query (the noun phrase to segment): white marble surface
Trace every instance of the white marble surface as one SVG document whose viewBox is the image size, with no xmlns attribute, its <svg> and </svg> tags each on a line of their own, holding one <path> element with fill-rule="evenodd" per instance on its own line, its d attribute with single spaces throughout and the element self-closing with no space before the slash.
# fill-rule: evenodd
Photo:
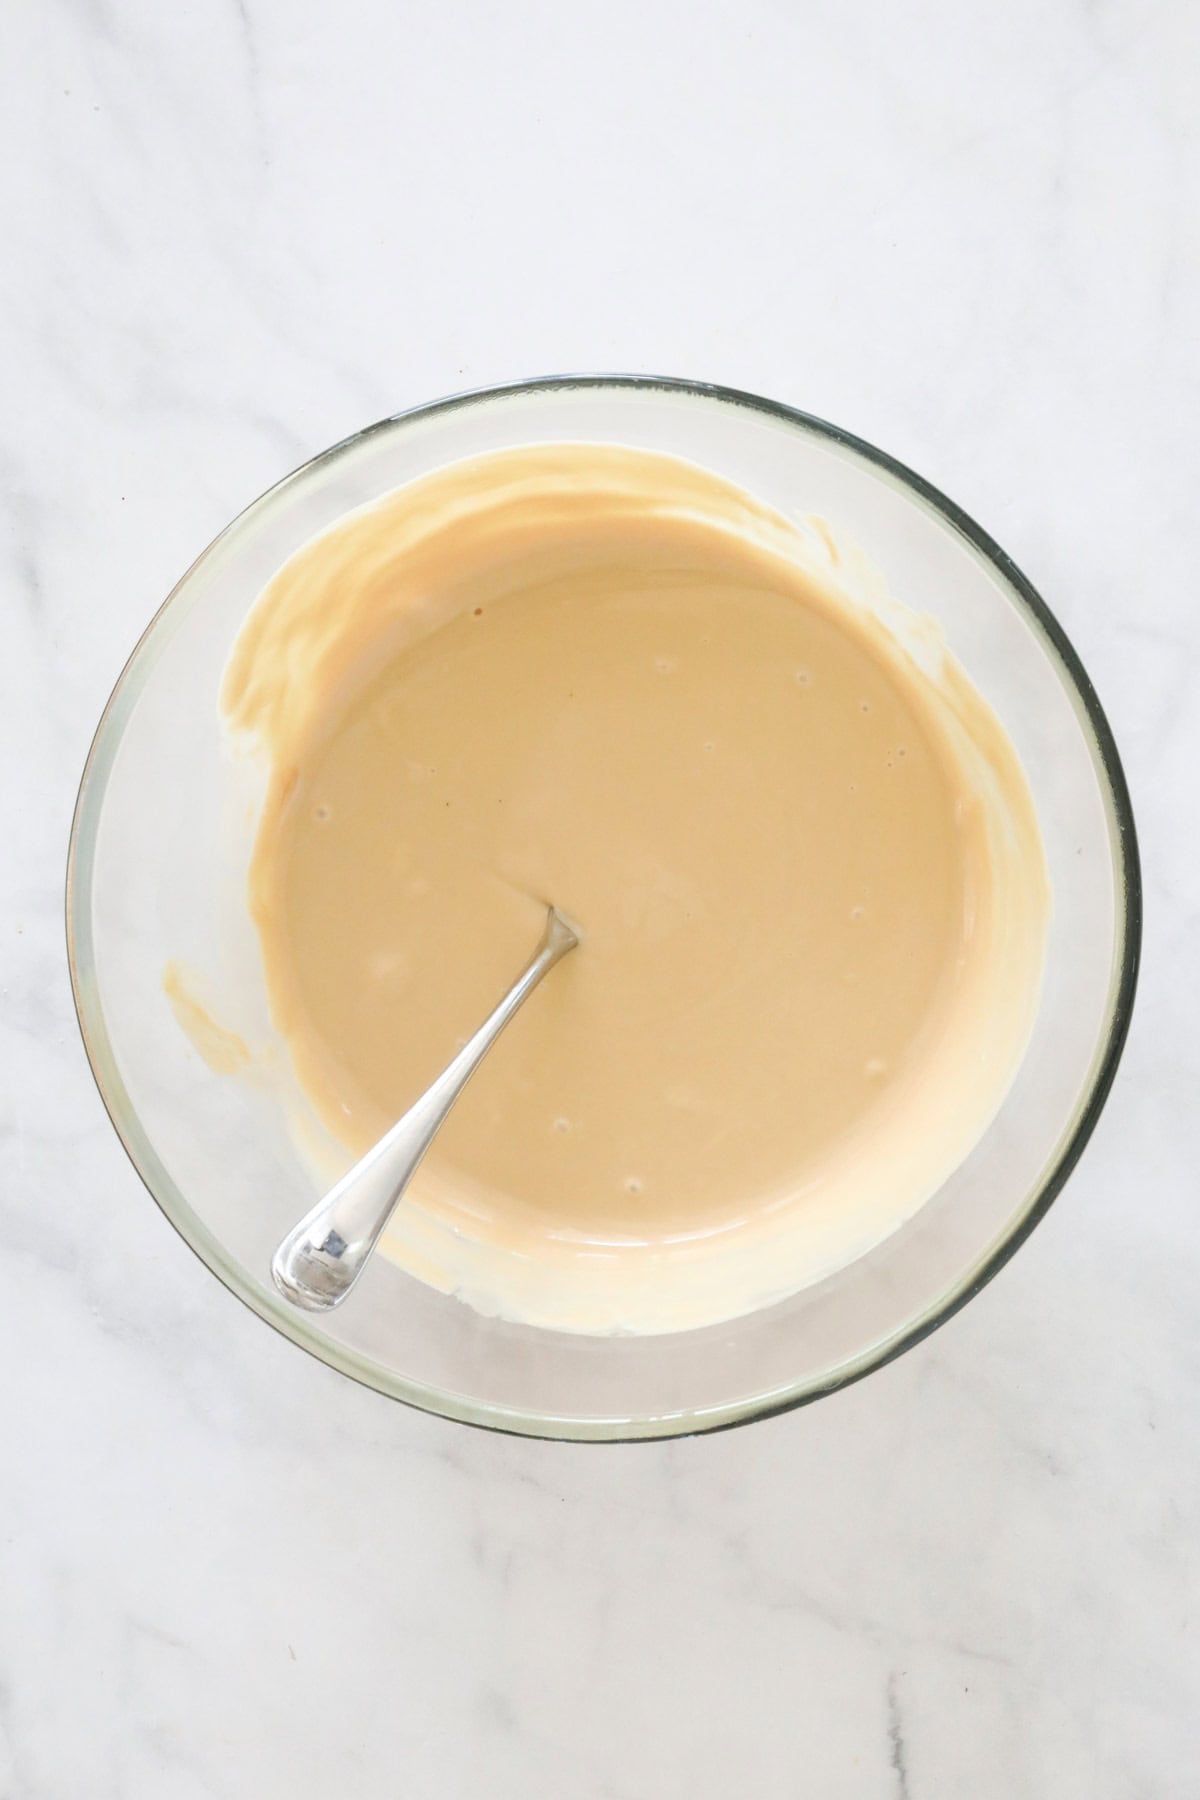
<svg viewBox="0 0 1200 1800">
<path fill-rule="evenodd" d="M 1200 1793 L 1200 1304 L 1197 1274 L 1200 663 L 1199 10 L 1188 0 L 869 0 L 512 0 L 340 0 L 9 0 L 0 11 L 0 575 L 6 647 L 0 671 L 0 1148 L 5 1396 L 0 1453 L 0 1797 L 4 1800 L 260 1800 L 286 1796 L 895 1800 L 1163 1800 Z M 695 374 L 781 396 L 877 440 L 946 488 L 995 533 L 1047 594 L 1091 668 L 1125 755 L 1144 837 L 1149 933 L 1140 1008 L 1117 1089 L 1080 1171 L 1011 1268 L 933 1340 L 861 1386 L 794 1416 L 711 1440 L 611 1450 L 514 1442 L 447 1426 L 357 1389 L 275 1337 L 206 1275 L 146 1198 L 103 1117 L 76 1034 L 64 966 L 60 895 L 70 805 L 95 720 L 127 650 L 176 576 L 228 517 L 285 469 L 374 416 L 467 385 L 582 366 Z"/>
</svg>

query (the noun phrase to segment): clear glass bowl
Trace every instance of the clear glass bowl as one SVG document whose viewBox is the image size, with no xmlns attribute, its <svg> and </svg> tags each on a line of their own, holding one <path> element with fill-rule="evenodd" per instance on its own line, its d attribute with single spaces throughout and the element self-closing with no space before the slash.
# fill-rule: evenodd
<svg viewBox="0 0 1200 1800">
<path fill-rule="evenodd" d="M 192 565 L 138 643 L 103 714 L 83 776 L 70 845 L 67 887 L 68 950 L 79 1020 L 95 1077 L 115 1127 L 151 1194 L 207 1267 L 273 1327 L 341 1372 L 399 1399 L 458 1420 L 531 1435 L 598 1440 L 666 1436 L 722 1427 L 801 1404 L 869 1372 L 923 1337 L 984 1286 L 1046 1211 L 1080 1155 L 1110 1088 L 1130 1019 L 1140 939 L 1140 885 L 1131 805 L 1112 737 L 1086 672 L 1045 604 L 995 543 L 945 497 L 887 456 L 830 425 L 764 399 L 704 385 L 646 378 L 584 377 L 543 380 L 455 397 L 379 423 L 317 457 L 252 504 Z M 677 454 L 708 466 L 788 513 L 822 513 L 875 560 L 899 598 L 940 621 L 952 650 L 1005 723 L 1026 765 L 1038 809 L 1055 899 L 1044 991 L 1028 1054 L 997 1120 L 965 1164 L 918 1215 L 865 1258 L 793 1298 L 730 1324 L 646 1339 L 562 1334 L 488 1319 L 378 1259 L 344 1309 L 323 1318 L 296 1312 L 276 1294 L 267 1272 L 273 1245 L 315 1197 L 314 1177 L 295 1150 L 277 1090 L 210 1073 L 177 1025 L 161 991 L 164 963 L 176 958 L 196 973 L 213 1014 L 255 1043 L 270 1035 L 262 979 L 242 893 L 256 798 L 225 752 L 216 705 L 221 671 L 241 621 L 267 579 L 297 546 L 345 512 L 446 462 L 519 443 L 565 439 L 613 441 Z"/>
</svg>

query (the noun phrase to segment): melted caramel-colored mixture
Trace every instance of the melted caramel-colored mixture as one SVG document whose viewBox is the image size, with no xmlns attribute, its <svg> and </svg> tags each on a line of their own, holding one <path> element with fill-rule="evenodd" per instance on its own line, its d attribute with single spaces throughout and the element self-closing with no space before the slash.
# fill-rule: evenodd
<svg viewBox="0 0 1200 1800">
<path fill-rule="evenodd" d="M 582 940 L 512 1023 L 436 1140 L 386 1242 L 391 1254 L 425 1278 L 511 1316 L 584 1329 L 662 1330 L 731 1316 L 811 1281 L 870 1247 L 926 1199 L 978 1139 L 1010 1083 L 1033 1018 L 1048 907 L 1036 821 L 1019 761 L 993 716 L 947 657 L 929 674 L 874 612 L 839 584 L 836 550 L 708 473 L 673 459 L 611 447 L 557 444 L 507 452 L 446 469 L 350 516 L 296 553 L 243 627 L 225 682 L 225 712 L 272 760 L 249 886 L 272 1008 L 301 1085 L 325 1124 L 355 1153 L 366 1149 L 405 1109 L 480 1022 L 529 956 L 551 900 L 577 924 Z"/>
</svg>

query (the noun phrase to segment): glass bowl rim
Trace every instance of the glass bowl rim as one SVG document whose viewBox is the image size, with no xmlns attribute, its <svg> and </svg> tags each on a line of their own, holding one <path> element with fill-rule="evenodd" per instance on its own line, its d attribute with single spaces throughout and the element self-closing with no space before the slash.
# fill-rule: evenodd
<svg viewBox="0 0 1200 1800">
<path fill-rule="evenodd" d="M 70 829 L 65 890 L 67 957 L 76 1016 L 93 1077 L 116 1134 L 140 1179 L 171 1225 L 218 1280 L 274 1329 L 335 1370 L 387 1396 L 455 1421 L 520 1436 L 553 1440 L 633 1442 L 722 1430 L 791 1410 L 851 1384 L 909 1350 L 953 1316 L 999 1272 L 1047 1212 L 1079 1160 L 1107 1100 L 1127 1037 L 1137 984 L 1142 934 L 1142 883 L 1132 803 L 1113 734 L 1087 672 L 1063 629 L 1034 586 L 988 533 L 940 490 L 895 458 L 854 434 L 788 404 L 719 384 L 655 375 L 582 373 L 534 378 L 470 389 L 387 416 L 312 456 L 248 504 L 203 550 L 172 588 L 134 645 L 103 708 L 82 772 Z M 1068 690 L 1078 702 L 1110 813 L 1116 895 L 1116 951 L 1110 976 L 1106 1027 L 1072 1126 L 1045 1175 L 1000 1237 L 952 1287 L 914 1319 L 822 1376 L 715 1406 L 647 1417 L 577 1418 L 503 1408 L 406 1378 L 315 1331 L 301 1314 L 252 1279 L 195 1214 L 145 1134 L 122 1080 L 106 1026 L 95 979 L 90 905 L 95 843 L 105 794 L 125 720 L 154 667 L 164 626 L 185 616 L 192 579 L 209 559 L 284 490 L 378 434 L 473 405 L 531 393 L 607 388 L 681 394 L 750 410 L 838 448 L 902 489 L 961 538 L 992 571 L 1056 657 Z"/>
</svg>

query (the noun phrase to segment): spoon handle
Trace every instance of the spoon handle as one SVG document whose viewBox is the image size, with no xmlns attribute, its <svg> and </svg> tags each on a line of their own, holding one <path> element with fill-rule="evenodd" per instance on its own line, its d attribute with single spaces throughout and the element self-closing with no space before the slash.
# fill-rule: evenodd
<svg viewBox="0 0 1200 1800">
<path fill-rule="evenodd" d="M 489 1016 L 443 1071 L 390 1130 L 335 1185 L 281 1242 L 272 1260 L 271 1271 L 277 1289 L 290 1302 L 307 1310 L 326 1311 L 340 1304 L 358 1280 L 394 1210 L 435 1135 L 480 1062 L 522 1003 L 554 965 L 579 942 L 576 933 L 557 910 L 551 907 L 541 942 L 531 961 Z"/>
</svg>

